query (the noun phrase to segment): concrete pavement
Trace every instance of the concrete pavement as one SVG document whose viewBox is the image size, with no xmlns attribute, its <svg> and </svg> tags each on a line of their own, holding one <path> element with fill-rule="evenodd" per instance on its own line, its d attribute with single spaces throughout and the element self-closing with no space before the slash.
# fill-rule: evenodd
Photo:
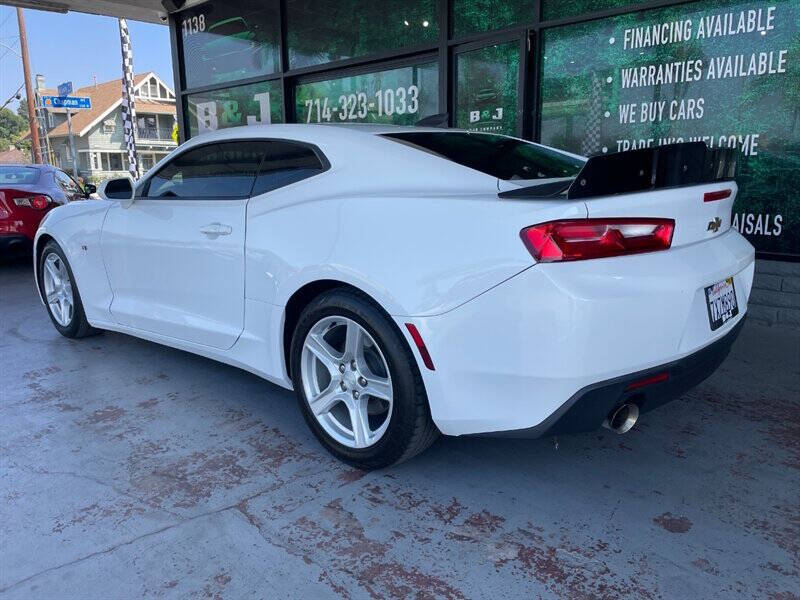
<svg viewBox="0 0 800 600">
<path fill-rule="evenodd" d="M 410 598 L 799 598 L 800 586 L 800 332 L 747 324 L 727 361 L 712 378 L 680 400 L 644 416 L 632 432 L 622 437 L 606 431 L 551 440 L 440 439 L 428 452 L 398 467 L 369 474 L 347 467 L 328 456 L 306 428 L 292 394 L 247 373 L 192 355 L 114 333 L 72 342 L 58 335 L 36 297 L 28 265 L 0 265 L 0 598 Z"/>
</svg>

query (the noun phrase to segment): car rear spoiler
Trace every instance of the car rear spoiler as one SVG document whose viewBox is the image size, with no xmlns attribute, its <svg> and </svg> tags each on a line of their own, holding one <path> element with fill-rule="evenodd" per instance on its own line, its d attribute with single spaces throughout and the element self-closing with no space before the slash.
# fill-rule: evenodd
<svg viewBox="0 0 800 600">
<path fill-rule="evenodd" d="M 687 142 L 591 157 L 573 180 L 530 186 L 498 193 L 499 198 L 514 199 L 536 199 L 564 197 L 566 192 L 566 199 L 580 199 L 680 187 L 684 187 L 732 180 L 735 176 L 739 151 L 734 148 L 711 149 L 703 142 Z"/>
</svg>

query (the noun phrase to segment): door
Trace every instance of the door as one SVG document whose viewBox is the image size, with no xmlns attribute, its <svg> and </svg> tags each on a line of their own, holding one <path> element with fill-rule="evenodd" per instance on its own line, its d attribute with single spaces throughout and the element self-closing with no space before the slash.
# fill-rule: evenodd
<svg viewBox="0 0 800 600">
<path fill-rule="evenodd" d="M 519 136 L 524 132 L 519 117 L 522 113 L 521 76 L 521 60 L 523 44 L 518 37 L 488 45 L 484 42 L 465 44 L 454 51 L 455 59 L 456 86 L 455 95 L 455 126 L 468 130 Z"/>
<path fill-rule="evenodd" d="M 143 186 L 131 205 L 116 204 L 109 210 L 103 228 L 101 240 L 103 255 L 113 295 L 110 311 L 117 322 L 123 325 L 185 341 L 223 349 L 232 347 L 244 327 L 244 253 L 246 208 L 257 170 L 263 156 L 264 144 L 255 140 L 202 145 L 182 153 L 163 166 Z"/>
</svg>

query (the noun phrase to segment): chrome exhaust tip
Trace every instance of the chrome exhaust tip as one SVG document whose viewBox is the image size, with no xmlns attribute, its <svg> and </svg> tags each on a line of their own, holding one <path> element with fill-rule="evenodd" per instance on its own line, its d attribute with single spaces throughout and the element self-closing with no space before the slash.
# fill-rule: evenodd
<svg viewBox="0 0 800 600">
<path fill-rule="evenodd" d="M 637 422 L 639 415 L 639 410 L 637 404 L 627 403 L 620 406 L 611 412 L 607 418 L 603 423 L 603 427 L 611 430 L 619 434 L 623 434 L 631 430 Z"/>
</svg>

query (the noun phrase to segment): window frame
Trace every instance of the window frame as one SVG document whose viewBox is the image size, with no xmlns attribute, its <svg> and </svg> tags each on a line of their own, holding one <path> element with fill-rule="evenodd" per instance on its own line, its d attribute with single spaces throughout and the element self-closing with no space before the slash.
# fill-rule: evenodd
<svg viewBox="0 0 800 600">
<path fill-rule="evenodd" d="M 108 171 L 113 172 L 119 172 L 125 170 L 124 160 L 122 152 L 108 152 Z M 119 164 L 119 168 L 114 168 L 114 165 L 112 165 L 112 156 L 118 157 L 120 162 Z"/>
<path fill-rule="evenodd" d="M 526 119 L 527 112 L 526 107 L 530 102 L 529 91 L 525 85 L 527 71 L 529 67 L 528 56 L 531 50 L 530 38 L 533 34 L 529 30 L 524 36 L 521 31 L 512 30 L 496 36 L 489 40 L 484 39 L 460 44 L 451 48 L 452 57 L 451 64 L 450 84 L 449 123 L 451 127 L 455 127 L 458 105 L 458 57 L 487 48 L 516 42 L 518 44 L 519 60 L 517 78 L 517 88 L 516 109 L 518 117 L 515 132 L 506 134 L 532 141 L 529 135 L 530 119 Z"/>
<path fill-rule="evenodd" d="M 545 0 L 534 0 L 532 12 L 515 25 L 504 28 L 455 36 L 454 21 L 455 0 L 438 0 L 439 39 L 416 47 L 396 48 L 373 54 L 290 70 L 288 62 L 286 0 L 262 0 L 278 11 L 278 70 L 268 75 L 187 89 L 183 75 L 184 58 L 180 31 L 183 11 L 172 12 L 168 15 L 174 80 L 179 141 L 187 140 L 188 120 L 184 110 L 184 97 L 189 94 L 211 92 L 235 86 L 277 80 L 283 92 L 282 117 L 284 123 L 296 123 L 294 85 L 308 77 L 321 80 L 345 76 L 349 69 L 372 71 L 387 69 L 391 63 L 410 62 L 423 55 L 433 55 L 439 63 L 439 113 L 448 113 L 448 125 L 452 127 L 455 120 L 455 92 L 456 80 L 454 52 L 461 46 L 474 43 L 485 46 L 506 41 L 507 36 L 519 37 L 521 45 L 518 125 L 515 136 L 530 141 L 541 142 L 541 83 L 543 67 L 543 34 L 546 30 L 624 15 L 686 4 L 697 0 L 645 0 L 550 20 L 544 18 Z M 757 258 L 787 260 L 787 254 L 756 251 Z M 797 260 L 800 255 L 790 255 L 789 260 Z"/>
<path fill-rule="evenodd" d="M 498 29 L 455 36 L 454 21 L 455 0 L 436 0 L 439 23 L 439 39 L 416 46 L 390 49 L 381 52 L 304 67 L 290 68 L 288 62 L 288 33 L 286 0 L 264 0 L 278 16 L 279 26 L 276 42 L 278 49 L 278 70 L 271 74 L 187 88 L 183 70 L 185 63 L 181 32 L 181 20 L 186 11 L 191 10 L 195 5 L 168 15 L 173 63 L 177 117 L 180 141 L 186 140 L 189 129 L 184 103 L 185 95 L 223 90 L 230 87 L 277 80 L 283 91 L 282 118 L 284 123 L 298 123 L 294 102 L 294 86 L 299 82 L 330 79 L 345 76 L 350 69 L 366 72 L 387 69 L 396 63 L 411 63 L 427 53 L 439 62 L 439 112 L 448 114 L 450 127 L 454 124 L 455 70 L 454 52 L 462 50 L 460 46 L 476 43 L 478 48 L 518 38 L 521 46 L 519 100 L 520 107 L 516 136 L 536 142 L 541 141 L 538 108 L 542 49 L 541 44 L 542 32 L 546 29 L 627 14 L 633 11 L 642 11 L 688 3 L 693 0 L 645 0 L 641 2 L 548 21 L 543 19 L 544 2 L 553 0 L 534 0 L 531 14 L 514 25 Z"/>
<path fill-rule="evenodd" d="M 179 137 L 182 126 L 188 134 L 192 128 L 190 122 L 191 112 L 189 109 L 190 98 L 194 95 L 199 94 L 212 93 L 216 91 L 224 91 L 239 87 L 243 87 L 260 83 L 267 83 L 273 80 L 269 79 L 262 79 L 249 83 L 238 83 L 223 87 L 217 87 L 211 90 L 206 91 L 200 90 L 194 90 L 181 96 L 180 101 L 176 104 L 177 120 L 179 127 Z M 281 101 L 281 119 L 280 124 L 286 123 L 285 117 L 286 113 L 285 108 L 286 100 L 282 96 Z M 283 95 L 284 89 L 279 85 L 276 91 Z M 270 113 L 272 110 L 272 99 L 270 96 Z M 202 135 L 206 131 L 202 131 L 196 135 Z M 271 88 L 268 93 L 272 94 Z M 215 99 L 214 102 L 220 102 Z M 248 126 L 246 125 L 237 125 L 240 126 Z"/>
<path fill-rule="evenodd" d="M 255 195 L 253 193 L 257 179 L 266 160 L 266 153 L 260 164 L 253 183 L 253 187 L 251 187 L 250 198 L 262 196 L 270 194 L 290 185 L 316 177 L 323 174 L 331 169 L 331 164 L 323 152 L 314 144 L 308 142 L 283 138 L 271 138 L 258 138 L 259 141 L 272 142 L 283 142 L 293 144 L 311 150 L 321 164 L 322 168 L 319 172 L 309 176 Z"/>
<path fill-rule="evenodd" d="M 286 0 L 281 0 L 279 4 L 281 15 L 281 20 L 286 26 L 282 31 L 283 35 L 280 40 L 282 46 L 285 46 L 286 61 L 282 63 L 283 71 L 297 74 L 312 73 L 322 70 L 331 69 L 327 65 L 332 65 L 334 69 L 373 62 L 384 61 L 393 57 L 398 57 L 421 53 L 429 49 L 434 49 L 438 47 L 438 42 L 435 37 L 428 41 L 409 46 L 404 46 L 397 49 L 388 49 L 352 57 L 334 60 L 324 63 L 301 66 L 292 68 L 289 63 L 288 48 L 288 13 Z M 433 0 L 432 3 L 438 23 L 439 33 L 437 40 L 441 40 L 443 29 L 447 35 L 450 29 L 449 4 L 441 0 Z M 281 47 L 282 54 L 285 48 Z"/>
<path fill-rule="evenodd" d="M 181 101 L 176 103 L 179 107 L 182 103 L 182 95 L 188 90 L 194 93 L 211 91 L 248 83 L 255 83 L 272 79 L 281 79 L 283 73 L 288 66 L 288 58 L 284 50 L 286 15 L 285 0 L 262 0 L 263 7 L 259 10 L 272 10 L 277 16 L 279 21 L 277 35 L 275 42 L 277 53 L 276 61 L 278 66 L 274 72 L 239 80 L 233 80 L 188 88 L 186 84 L 185 61 L 181 23 L 184 14 L 188 14 L 203 2 L 193 4 L 177 12 L 169 13 L 168 22 L 173 60 L 173 75 L 176 86 L 175 94 Z M 181 139 L 188 139 L 183 137 L 183 125 L 182 110 L 178 108 L 178 119 Z"/>
<path fill-rule="evenodd" d="M 303 181 L 322 174 L 332 168 L 325 154 L 315 145 L 304 141 L 286 138 L 268 137 L 236 137 L 199 143 L 187 148 L 171 157 L 169 161 L 164 164 L 156 171 L 146 174 L 141 184 L 137 188 L 135 195 L 136 200 L 169 201 L 238 201 L 250 199 L 257 179 L 266 158 L 266 153 L 262 157 L 256 170 L 249 193 L 243 196 L 185 197 L 152 197 L 147 195 L 153 178 L 164 169 L 168 167 L 175 161 L 187 153 L 204 147 L 228 143 L 259 142 L 281 141 L 291 143 L 311 149 L 323 166 L 323 170 L 316 174 L 298 181 Z M 259 196 L 269 194 L 282 188 L 276 188 L 257 195 Z"/>
<path fill-rule="evenodd" d="M 359 65 L 300 76 L 292 78 L 291 99 L 293 121 L 284 120 L 285 123 L 305 123 L 297 119 L 295 97 L 295 90 L 301 85 L 358 76 L 427 64 L 436 64 L 440 71 L 438 75 L 440 82 L 442 77 L 441 70 L 441 64 L 437 64 L 437 54 L 430 52 L 426 52 L 413 56 L 415 57 Z M 440 84 L 438 91 L 438 102 L 440 109 L 443 101 Z M 346 124 L 347 120 L 340 123 Z"/>
</svg>

